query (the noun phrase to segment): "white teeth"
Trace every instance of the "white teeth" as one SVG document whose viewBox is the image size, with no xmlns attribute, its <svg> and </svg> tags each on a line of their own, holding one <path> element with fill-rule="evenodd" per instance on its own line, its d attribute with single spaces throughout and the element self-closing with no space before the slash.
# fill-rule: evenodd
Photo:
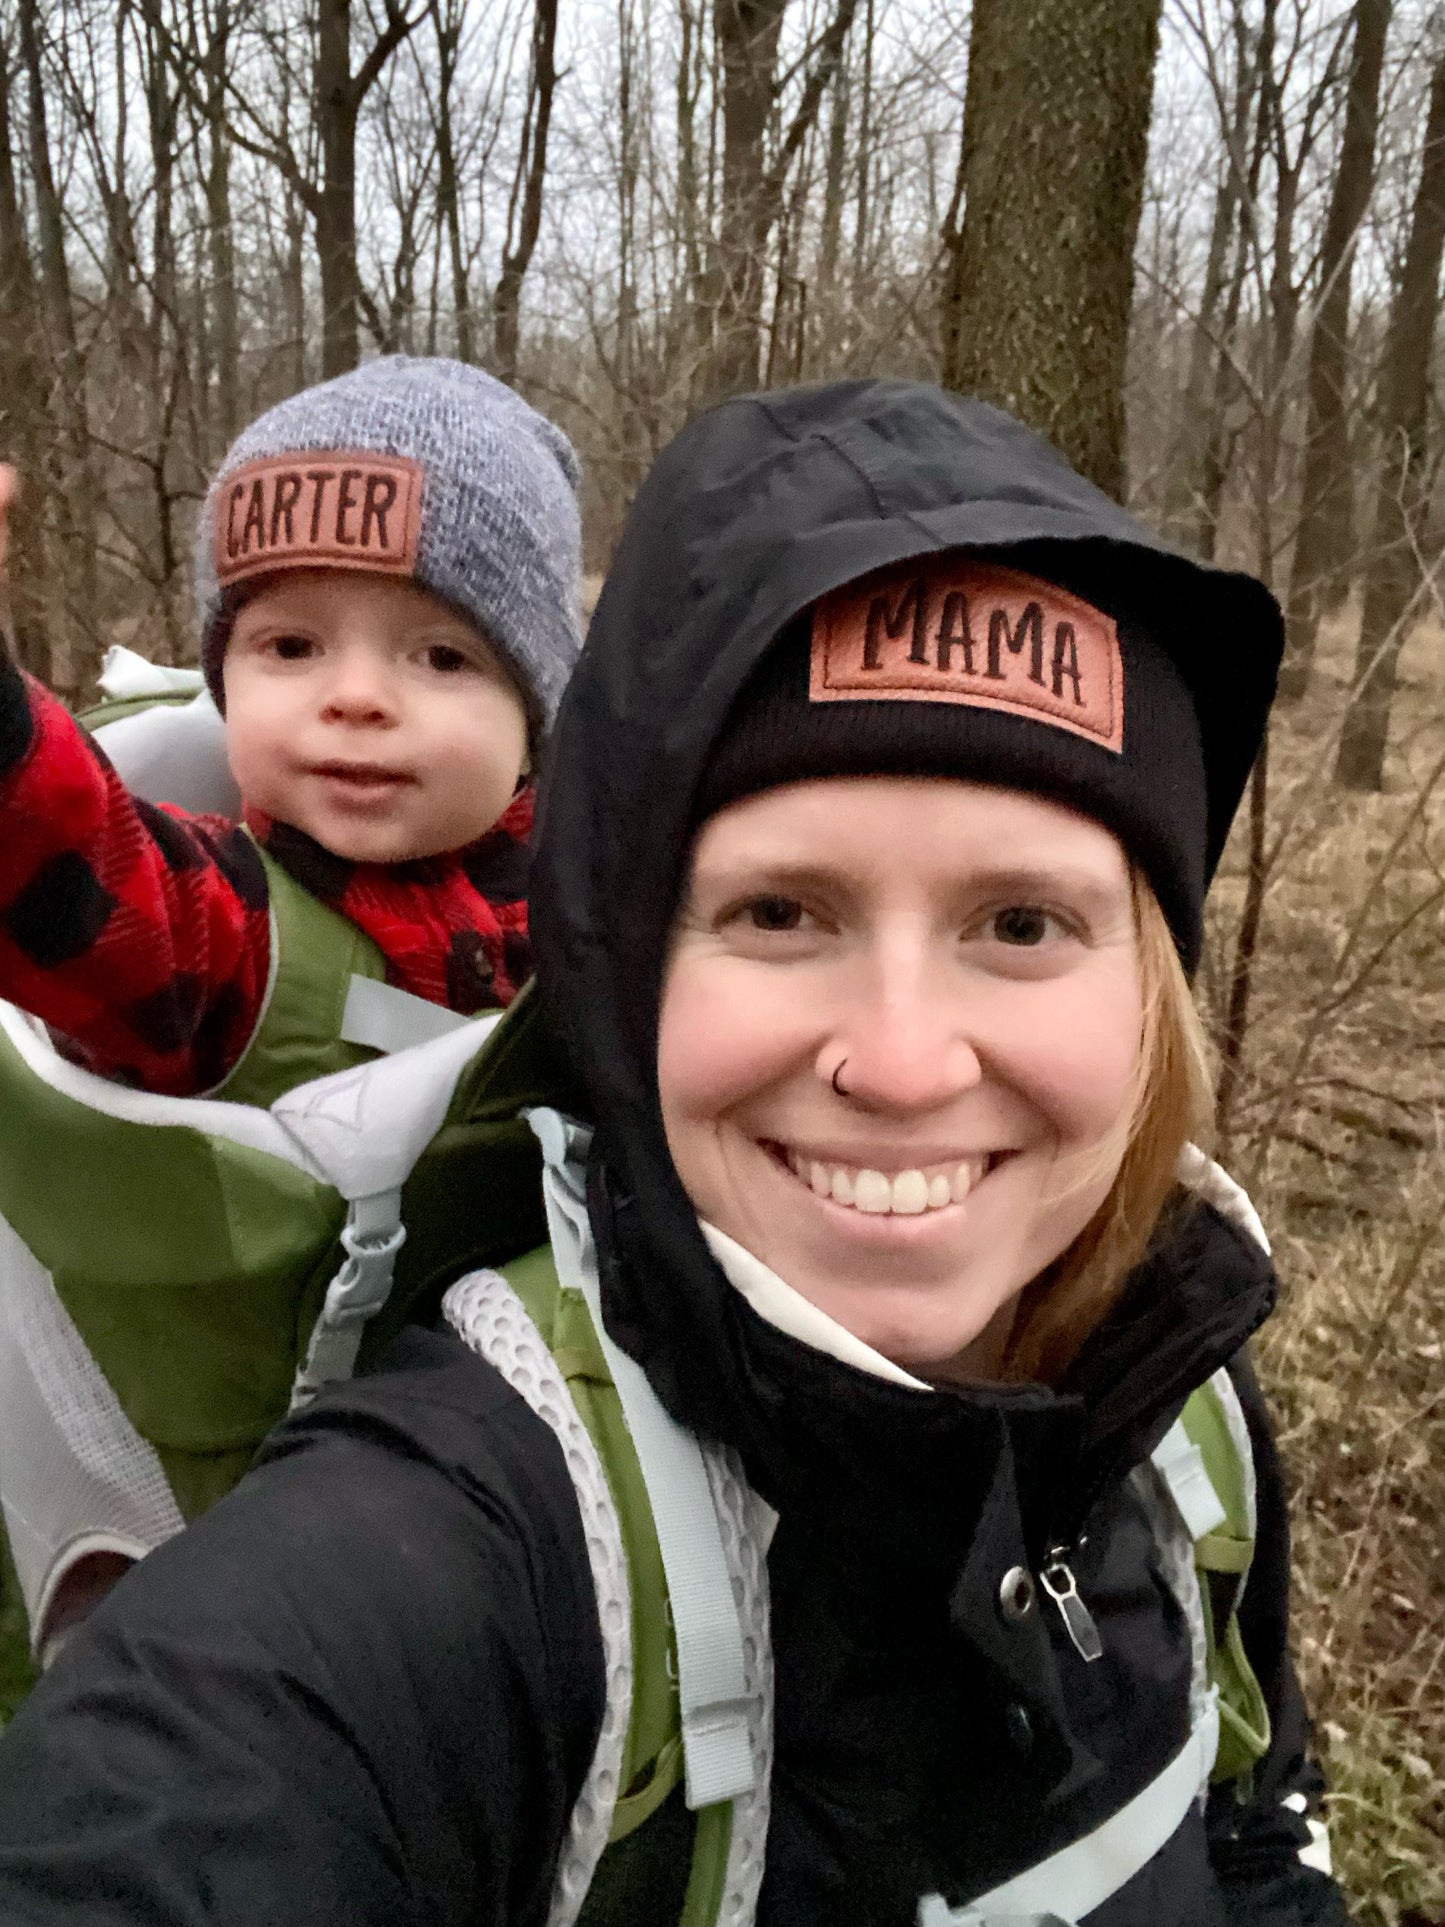
<svg viewBox="0 0 1445 1927">
<path fill-rule="evenodd" d="M 982 1160 L 972 1159 L 961 1163 L 957 1166 L 952 1178 L 951 1191 L 952 1201 L 956 1203 L 965 1201 L 982 1170 Z"/>
<path fill-rule="evenodd" d="M 870 1214 L 887 1214 L 892 1208 L 893 1188 L 888 1178 L 876 1170 L 864 1169 L 859 1172 L 854 1184 L 854 1204 L 859 1211 Z"/>
<path fill-rule="evenodd" d="M 901 1215 L 919 1215 L 928 1208 L 928 1181 L 920 1170 L 910 1169 L 896 1174 L 891 1187 L 891 1206 L 893 1213 Z"/>
<path fill-rule="evenodd" d="M 782 1151 L 789 1169 L 818 1196 L 870 1215 L 917 1216 L 965 1201 L 990 1166 L 988 1155 L 973 1156 L 945 1170 L 928 1173 L 914 1166 L 890 1176 L 874 1168 L 855 1169 L 811 1159 L 789 1148 Z"/>
</svg>

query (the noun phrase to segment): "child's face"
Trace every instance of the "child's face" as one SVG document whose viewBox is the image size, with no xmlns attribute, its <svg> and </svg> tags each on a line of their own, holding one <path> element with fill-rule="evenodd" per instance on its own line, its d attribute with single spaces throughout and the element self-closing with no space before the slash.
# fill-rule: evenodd
<svg viewBox="0 0 1445 1927">
<path fill-rule="evenodd" d="M 224 662 L 228 756 L 246 804 L 305 832 L 328 850 L 351 861 L 391 863 L 456 850 L 486 832 L 508 806 L 527 761 L 527 721 L 521 697 L 497 653 L 466 618 L 412 582 L 310 568 L 270 578 L 246 599 L 235 620 Z"/>
</svg>

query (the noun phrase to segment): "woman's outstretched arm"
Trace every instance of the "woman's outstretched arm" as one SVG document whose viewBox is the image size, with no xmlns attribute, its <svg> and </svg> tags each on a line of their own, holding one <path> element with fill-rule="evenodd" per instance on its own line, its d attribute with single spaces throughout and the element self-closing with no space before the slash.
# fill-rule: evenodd
<svg viewBox="0 0 1445 1927">
<path fill-rule="evenodd" d="M 133 1571 L 87 1624 L 0 1740 L 0 1918 L 14 1927 L 335 1927 L 540 1927 L 547 1917 L 551 1870 L 594 1746 L 602 1711 L 603 1675 L 593 1587 L 571 1482 L 553 1435 L 494 1373 L 448 1336 L 409 1331 L 393 1349 L 386 1372 L 332 1394 L 280 1430 L 236 1492 Z"/>
</svg>

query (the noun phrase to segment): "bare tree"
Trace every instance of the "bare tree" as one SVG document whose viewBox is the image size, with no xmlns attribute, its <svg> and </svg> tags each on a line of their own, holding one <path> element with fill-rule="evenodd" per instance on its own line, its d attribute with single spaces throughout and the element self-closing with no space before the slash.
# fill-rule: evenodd
<svg viewBox="0 0 1445 1927">
<path fill-rule="evenodd" d="M 521 292 L 536 246 L 541 224 L 549 132 L 557 78 L 555 59 L 557 0 L 534 0 L 532 47 L 525 112 L 510 200 L 501 272 L 493 298 L 493 360 L 496 372 L 504 381 L 515 382 L 517 374 Z"/>
<path fill-rule="evenodd" d="M 1392 0 L 1356 0 L 1352 18 L 1352 47 L 1342 140 L 1320 252 L 1320 289 L 1311 338 L 1300 515 L 1287 600 L 1288 649 L 1280 680 L 1280 695 L 1293 701 L 1305 692 L 1321 614 L 1342 591 L 1342 560 L 1348 553 L 1353 500 L 1347 418 L 1348 335 L 1355 245 L 1372 187 L 1381 72 Z"/>
<path fill-rule="evenodd" d="M 1133 250 L 1141 205 L 1161 0 L 975 0 L 957 190 L 962 215 L 947 233 L 942 307 L 943 377 L 948 385 L 993 399 L 1051 437 L 1084 472 L 1115 496 L 1123 492 L 1123 381 L 1133 282 Z"/>
<path fill-rule="evenodd" d="M 1350 788 L 1376 791 L 1382 786 L 1387 737 L 1399 655 L 1411 611 L 1429 576 L 1422 552 L 1428 464 L 1429 363 L 1434 332 L 1441 310 L 1440 274 L 1445 246 L 1445 55 L 1440 54 L 1433 68 L 1419 179 L 1404 260 L 1389 323 L 1381 380 L 1384 453 L 1377 489 L 1373 536 L 1356 661 L 1356 691 L 1345 718 L 1335 770 L 1336 780 Z"/>
<path fill-rule="evenodd" d="M 796 110 L 770 159 L 767 144 L 778 90 L 776 71 L 786 0 L 715 0 L 714 19 L 722 69 L 723 135 L 720 217 L 707 284 L 713 344 L 701 381 L 705 392 L 718 396 L 756 385 L 759 375 L 767 249 L 782 210 L 786 182 L 840 63 L 859 0 L 839 0 L 817 43 Z"/>
</svg>

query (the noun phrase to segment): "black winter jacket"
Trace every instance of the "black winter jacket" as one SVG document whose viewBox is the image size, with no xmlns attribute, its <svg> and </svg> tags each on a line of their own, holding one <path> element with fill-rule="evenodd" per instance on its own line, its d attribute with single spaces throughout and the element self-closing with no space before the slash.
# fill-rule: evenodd
<svg viewBox="0 0 1445 1927">
<path fill-rule="evenodd" d="M 0 1920 L 18 1927 L 543 1927 L 556 1855 L 594 1744 L 604 1698 L 601 1652 L 585 1547 L 569 1475 L 552 1432 L 454 1336 L 411 1330 L 381 1373 L 330 1394 L 277 1432 L 257 1470 L 229 1497 L 125 1580 L 21 1711 L 0 1745 Z M 1087 1830 L 1153 1777 L 1184 1739 L 1189 1642 L 1126 1475 L 1198 1382 L 1258 1319 L 1271 1289 L 1263 1261 L 1229 1226 L 1201 1208 L 1148 1264 L 1060 1400 L 968 1394 L 991 1491 L 948 1590 L 941 1565 L 873 1547 L 836 1517 L 782 1515 L 769 1558 L 777 1680 L 777 1752 L 762 1927 L 907 1927 L 924 1891 L 964 1900 Z M 1299 1862 L 1307 1825 L 1285 1798 L 1319 1793 L 1286 1646 L 1288 1536 L 1275 1456 L 1253 1377 L 1235 1358 L 1259 1471 L 1260 1550 L 1241 1608 L 1246 1642 L 1269 1701 L 1275 1738 L 1247 1802 L 1221 1791 L 1090 1923 L 1099 1927 L 1338 1927 L 1345 1917 L 1334 1883 Z M 605 1873 L 585 1920 L 675 1923 L 689 1856 L 689 1818 L 675 1798 Z M 996 1611 L 998 1575 L 1059 1529 L 1071 1533 L 1078 1585 L 1100 1628 L 1105 1658 L 1085 1667 L 1050 1605 L 1011 1630 Z M 1041 1413 L 1076 1402 L 1087 1413 L 1066 1467 Z M 1141 1346 L 1158 1356 L 1152 1378 L 1136 1369 Z M 1189 1340 L 1159 1353 L 1162 1329 Z"/>
</svg>

